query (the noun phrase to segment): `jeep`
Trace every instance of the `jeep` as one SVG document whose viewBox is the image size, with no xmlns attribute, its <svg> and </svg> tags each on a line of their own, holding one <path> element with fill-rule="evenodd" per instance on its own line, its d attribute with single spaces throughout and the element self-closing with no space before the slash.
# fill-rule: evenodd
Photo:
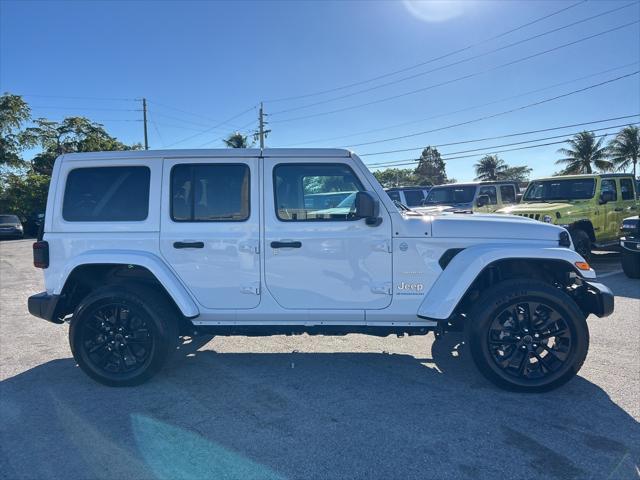
<svg viewBox="0 0 640 480">
<path fill-rule="evenodd" d="M 492 213 L 506 205 L 515 204 L 519 190 L 518 182 L 507 181 L 503 182 L 460 183 L 435 186 L 431 189 L 422 206 L 413 210 L 425 214 L 445 212 L 471 212 Z"/>
<path fill-rule="evenodd" d="M 399 210 L 361 160 L 350 151 L 325 149 L 229 149 L 223 150 L 134 151 L 65 154 L 55 161 L 47 202 L 43 234 L 33 246 L 34 265 L 44 271 L 46 291 L 28 298 L 28 310 L 36 316 L 58 324 L 69 323 L 70 350 L 81 369 L 94 380 L 110 386 L 135 386 L 153 377 L 179 345 L 179 339 L 201 333 L 216 335 L 348 334 L 411 335 L 463 330 L 475 364 L 486 377 L 501 387 L 524 391 L 542 391 L 554 388 L 574 377 L 586 358 L 589 340 L 586 318 L 592 313 L 602 317 L 613 312 L 613 295 L 579 254 L 573 250 L 570 237 L 564 228 L 515 216 L 493 215 L 421 215 Z M 306 197 L 330 192 L 346 192 L 340 207 L 320 208 Z"/>
<path fill-rule="evenodd" d="M 640 278 L 640 218 L 638 215 L 624 219 L 621 225 L 620 230 L 621 263 L 624 272 L 627 277 L 636 279 Z"/>
<path fill-rule="evenodd" d="M 532 181 L 527 188 L 520 204 L 499 210 L 498 213 L 508 213 L 562 226 L 569 231 L 576 251 L 588 260 L 593 248 L 606 248 L 618 245 L 618 228 L 624 218 L 629 216 L 639 209 L 632 174 L 586 174 L 550 177 Z"/>
<path fill-rule="evenodd" d="M 388 195 L 391 199 L 409 207 L 414 207 L 421 206 L 432 187 L 430 186 L 417 186 L 413 187 L 394 187 L 385 189 Z"/>
</svg>

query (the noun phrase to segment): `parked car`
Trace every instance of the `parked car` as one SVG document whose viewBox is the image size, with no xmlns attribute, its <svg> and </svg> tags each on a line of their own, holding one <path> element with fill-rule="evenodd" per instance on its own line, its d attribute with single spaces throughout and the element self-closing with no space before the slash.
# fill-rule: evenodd
<svg viewBox="0 0 640 480">
<path fill-rule="evenodd" d="M 23 238 L 24 235 L 22 223 L 17 215 L 7 214 L 0 214 L 0 238 L 6 238 L 18 239 Z"/>
<path fill-rule="evenodd" d="M 449 184 L 436 186 L 431 189 L 421 208 L 415 209 L 419 212 L 427 214 L 442 212 L 476 212 L 491 213 L 505 206 L 517 203 L 518 183 L 509 181 L 507 182 L 482 182 Z"/>
<path fill-rule="evenodd" d="M 638 202 L 635 194 L 633 176 L 629 174 L 587 174 L 550 177 L 534 180 L 530 183 L 520 204 L 499 210 L 498 213 L 508 213 L 562 226 L 568 230 L 571 235 L 575 249 L 584 257 L 588 259 L 593 248 L 606 248 L 618 245 L 618 230 L 623 218 L 633 215 L 638 209 Z"/>
<path fill-rule="evenodd" d="M 421 206 L 424 200 L 432 187 L 430 186 L 418 186 L 414 187 L 396 187 L 385 189 L 388 195 L 391 199 L 411 208 Z"/>
<path fill-rule="evenodd" d="M 613 311 L 613 295 L 579 254 L 572 250 L 569 235 L 563 228 L 522 218 L 473 215 L 422 215 L 396 206 L 358 156 L 346 150 L 226 149 L 222 150 L 134 151 L 66 154 L 56 159 L 48 196 L 43 239 L 33 244 L 34 266 L 43 269 L 46 291 L 28 298 L 28 309 L 32 314 L 55 323 L 70 322 L 69 341 L 75 361 L 88 376 L 109 386 L 128 386 L 142 383 L 157 373 L 178 344 L 179 335 L 194 335 L 194 331 L 218 335 L 333 334 L 362 333 L 371 335 L 444 333 L 452 325 L 464 325 L 471 355 L 482 374 L 501 387 L 525 391 L 542 391 L 558 387 L 576 374 L 586 358 L 589 337 L 586 319 L 590 313 L 605 317 Z M 334 192 L 337 187 L 353 193 L 348 205 L 326 213 L 306 203 L 308 190 Z"/>
<path fill-rule="evenodd" d="M 621 261 L 623 270 L 627 277 L 636 279 L 640 277 L 640 218 L 637 216 L 627 218 L 623 220 L 620 230 Z"/>
</svg>

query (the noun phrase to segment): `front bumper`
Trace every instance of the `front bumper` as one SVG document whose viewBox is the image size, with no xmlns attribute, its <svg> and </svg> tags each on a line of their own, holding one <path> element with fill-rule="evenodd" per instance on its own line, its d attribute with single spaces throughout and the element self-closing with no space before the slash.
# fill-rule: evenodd
<svg viewBox="0 0 640 480">
<path fill-rule="evenodd" d="M 28 297 L 28 309 L 30 313 L 35 316 L 57 324 L 65 323 L 56 314 L 56 308 L 61 298 L 61 295 L 51 295 L 46 292 L 44 292 Z"/>
<path fill-rule="evenodd" d="M 634 238 L 620 237 L 620 243 L 621 247 L 628 251 L 636 253 L 640 253 L 640 239 Z"/>
<path fill-rule="evenodd" d="M 599 317 L 605 317 L 611 315 L 614 309 L 614 295 L 612 291 L 603 284 L 589 281 L 583 281 L 586 287 L 586 294 L 584 298 L 585 306 L 587 311 L 594 314 Z"/>
</svg>

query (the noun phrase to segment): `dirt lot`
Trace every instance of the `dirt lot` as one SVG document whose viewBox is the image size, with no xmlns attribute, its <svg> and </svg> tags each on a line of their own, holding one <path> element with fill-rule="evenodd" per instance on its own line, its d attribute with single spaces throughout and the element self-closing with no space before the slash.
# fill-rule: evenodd
<svg viewBox="0 0 640 480">
<path fill-rule="evenodd" d="M 28 315 L 26 297 L 43 289 L 41 272 L 31 266 L 30 240 L 0 242 L 0 477 L 10 479 L 175 478 L 382 478 L 386 479 L 501 478 L 639 478 L 640 466 L 640 281 L 628 280 L 620 271 L 617 254 L 601 254 L 594 262 L 601 279 L 617 293 L 615 315 L 605 319 L 589 318 L 592 346 L 580 375 L 561 389 L 542 395 L 514 394 L 498 390 L 478 375 L 455 334 L 443 337 L 375 338 L 356 334 L 343 337 L 200 338 L 183 348 L 178 358 L 150 383 L 131 389 L 112 389 L 94 383 L 77 368 L 68 349 L 66 326 L 53 325 Z"/>
</svg>

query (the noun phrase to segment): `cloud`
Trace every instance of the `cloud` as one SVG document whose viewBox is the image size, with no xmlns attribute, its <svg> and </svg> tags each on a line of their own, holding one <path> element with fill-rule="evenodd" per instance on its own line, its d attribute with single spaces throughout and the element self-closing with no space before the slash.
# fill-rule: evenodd
<svg viewBox="0 0 640 480">
<path fill-rule="evenodd" d="M 463 14 L 465 10 L 465 3 L 468 4 L 468 1 L 458 0 L 403 0 L 404 6 L 414 17 L 427 22 L 442 22 L 459 16 Z"/>
</svg>

